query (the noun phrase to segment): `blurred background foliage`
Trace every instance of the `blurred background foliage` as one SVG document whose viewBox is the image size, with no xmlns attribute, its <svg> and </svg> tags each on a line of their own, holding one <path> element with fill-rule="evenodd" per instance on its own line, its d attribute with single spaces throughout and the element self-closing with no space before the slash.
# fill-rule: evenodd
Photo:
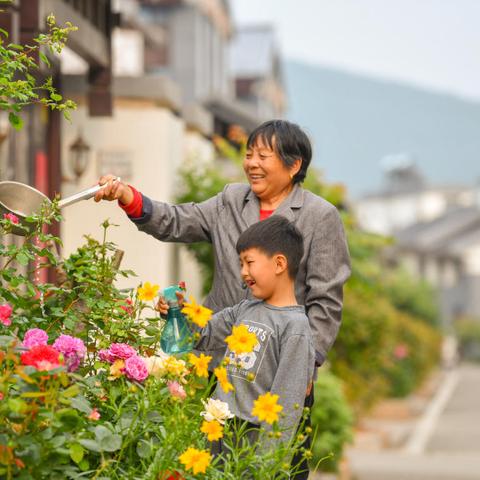
<svg viewBox="0 0 480 480">
<path fill-rule="evenodd" d="M 333 452 L 334 456 L 326 461 L 329 470 L 336 470 L 344 444 L 350 440 L 354 418 L 370 409 L 376 402 L 386 397 L 403 397 L 415 390 L 439 361 L 442 336 L 438 326 L 438 313 L 434 293 L 430 286 L 414 279 L 401 269 L 385 261 L 384 252 L 392 243 L 392 239 L 361 231 L 348 208 L 345 189 L 342 185 L 326 183 L 318 170 L 310 168 L 303 187 L 335 204 L 342 215 L 347 235 L 352 263 L 352 275 L 345 287 L 343 321 L 339 334 L 315 387 L 316 401 L 311 414 L 315 431 L 313 464 Z M 227 139 L 215 138 L 218 157 L 213 164 L 199 164 L 193 160 L 186 163 L 180 172 L 181 182 L 176 199 L 178 203 L 203 201 L 219 193 L 227 183 L 245 181 L 241 165 L 245 149 L 245 137 L 236 129 Z M 213 257 L 211 244 L 200 243 L 186 245 L 200 264 L 204 278 L 204 294 L 209 291 L 213 278 Z"/>
</svg>

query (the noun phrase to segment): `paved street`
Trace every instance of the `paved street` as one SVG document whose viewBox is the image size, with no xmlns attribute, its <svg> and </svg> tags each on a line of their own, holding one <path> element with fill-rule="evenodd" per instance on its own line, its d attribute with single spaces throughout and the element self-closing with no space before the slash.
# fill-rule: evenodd
<svg viewBox="0 0 480 480">
<path fill-rule="evenodd" d="M 450 382 L 450 392 L 448 385 L 432 399 L 431 404 L 419 419 L 418 428 L 412 428 L 412 436 L 401 449 L 370 452 L 355 449 L 349 455 L 353 480 L 480 480 L 480 366 L 463 365 L 446 377 L 445 383 Z"/>
</svg>

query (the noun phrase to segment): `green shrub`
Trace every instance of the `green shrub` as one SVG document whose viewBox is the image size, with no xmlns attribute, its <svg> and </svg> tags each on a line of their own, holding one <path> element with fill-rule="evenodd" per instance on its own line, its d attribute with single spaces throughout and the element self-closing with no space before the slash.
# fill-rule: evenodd
<svg viewBox="0 0 480 480">
<path fill-rule="evenodd" d="M 454 325 L 459 344 L 459 353 L 463 359 L 480 362 L 480 319 L 468 318 L 463 318 L 456 321 Z"/>
<path fill-rule="evenodd" d="M 395 307 L 399 310 L 412 315 L 416 317 L 420 320 L 432 326 L 439 327 L 439 316 L 438 305 L 434 291 L 431 285 L 424 281 L 415 279 L 407 272 L 403 270 L 396 270 L 386 278 L 385 287 L 385 292 Z"/>
<path fill-rule="evenodd" d="M 346 397 L 357 413 L 366 410 L 387 393 L 388 389 L 388 383 L 384 373 L 394 342 L 393 334 L 394 310 L 387 300 L 364 288 L 362 291 L 347 284 L 345 291 L 345 299 L 342 324 L 336 341 L 329 355 L 332 371 L 336 375 L 344 382 Z"/>
<path fill-rule="evenodd" d="M 312 457 L 311 464 L 314 469 L 322 459 L 319 469 L 323 471 L 337 471 L 339 462 L 342 457 L 344 446 L 352 439 L 353 415 L 343 393 L 341 381 L 331 373 L 327 371 L 321 371 L 315 385 L 315 401 L 311 414 L 314 437 L 312 444 Z"/>
<path fill-rule="evenodd" d="M 439 332 L 417 319 L 405 314 L 399 313 L 394 319 L 394 336 L 396 342 L 389 356 L 389 363 L 384 372 L 388 382 L 388 395 L 392 397 L 405 397 L 421 384 L 434 366 L 438 364 L 440 358 L 441 336 Z"/>
</svg>

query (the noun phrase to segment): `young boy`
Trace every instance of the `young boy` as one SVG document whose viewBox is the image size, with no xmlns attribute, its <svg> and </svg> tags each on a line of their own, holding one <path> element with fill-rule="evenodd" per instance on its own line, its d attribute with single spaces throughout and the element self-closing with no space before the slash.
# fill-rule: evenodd
<svg viewBox="0 0 480 480">
<path fill-rule="evenodd" d="M 253 225 L 241 234 L 236 245 L 240 260 L 242 279 L 257 300 L 244 300 L 233 307 L 227 308 L 215 314 L 205 328 L 201 329 L 196 351 L 210 351 L 225 347 L 225 338 L 231 334 L 234 326 L 245 325 L 249 332 L 255 333 L 258 342 L 252 352 L 238 355 L 227 349 L 225 356 L 231 360 L 226 366 L 228 380 L 235 387 L 233 391 L 225 392 L 219 383 L 213 396 L 228 403 L 231 412 L 238 418 L 256 425 L 261 423 L 252 413 L 254 402 L 259 396 L 270 392 L 279 396 L 278 402 L 283 408 L 279 420 L 279 426 L 294 434 L 300 420 L 307 391 L 313 376 L 315 355 L 309 323 L 303 306 L 298 305 L 295 296 L 295 280 L 303 251 L 303 238 L 295 226 L 282 216 L 275 215 Z"/>
</svg>

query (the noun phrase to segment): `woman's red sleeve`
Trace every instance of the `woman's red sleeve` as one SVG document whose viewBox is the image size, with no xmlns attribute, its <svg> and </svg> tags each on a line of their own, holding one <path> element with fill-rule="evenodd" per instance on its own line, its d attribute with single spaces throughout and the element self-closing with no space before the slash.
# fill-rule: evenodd
<svg viewBox="0 0 480 480">
<path fill-rule="evenodd" d="M 129 217 L 134 218 L 138 218 L 142 216 L 143 200 L 141 193 L 136 190 L 135 188 L 130 185 L 128 185 L 132 192 L 134 196 L 133 200 L 127 205 L 122 204 L 120 201 L 118 202 L 120 207 L 124 210 Z"/>
</svg>

